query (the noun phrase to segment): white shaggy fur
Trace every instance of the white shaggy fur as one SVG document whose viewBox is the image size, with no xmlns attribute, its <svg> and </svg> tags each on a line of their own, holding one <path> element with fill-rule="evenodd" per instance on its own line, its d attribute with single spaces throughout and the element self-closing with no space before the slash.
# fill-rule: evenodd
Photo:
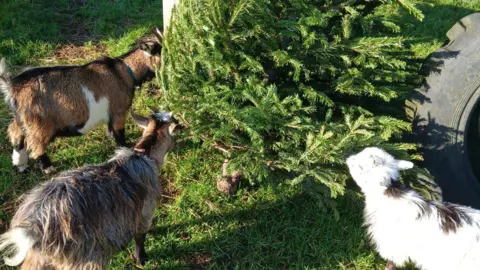
<svg viewBox="0 0 480 270">
<path fill-rule="evenodd" d="M 28 166 L 28 153 L 27 153 L 25 148 L 18 151 L 14 149 L 12 155 L 12 161 L 13 165 L 17 166 L 19 171 L 22 172 L 26 170 Z"/>
<path fill-rule="evenodd" d="M 83 134 L 84 134 L 93 129 L 99 125 L 107 122 L 109 118 L 109 102 L 107 98 L 103 97 L 99 98 L 98 102 L 96 101 L 94 96 L 92 92 L 86 86 L 82 86 L 82 90 L 88 103 L 89 113 L 89 118 L 83 127 L 78 131 Z"/>
<path fill-rule="evenodd" d="M 11 99 L 11 95 L 9 90 L 10 88 L 10 84 L 9 75 L 6 63 L 5 58 L 0 59 L 0 92 L 2 92 L 4 96 L 6 103 L 12 105 Z"/>
<path fill-rule="evenodd" d="M 0 239 L 0 251 L 10 246 L 10 252 L 14 254 L 13 257 L 4 257 L 5 264 L 9 266 L 16 266 L 23 262 L 29 250 L 35 242 L 33 239 L 26 234 L 27 230 L 22 228 L 16 228 L 2 235 Z"/>
<path fill-rule="evenodd" d="M 0 75 L 1 75 L 7 71 L 6 64 L 6 62 L 4 58 L 3 57 L 0 61 Z"/>
<path fill-rule="evenodd" d="M 346 161 L 353 178 L 365 194 L 366 202 L 364 213 L 366 226 L 372 242 L 381 256 L 399 266 L 403 265 L 410 259 L 422 269 L 431 270 L 469 270 L 480 269 L 480 211 L 459 205 L 429 201 L 414 191 L 405 187 L 395 189 L 394 186 L 400 186 L 398 182 L 399 170 L 404 170 L 413 167 L 413 163 L 396 159 L 382 149 L 370 147 L 355 155 L 350 156 Z"/>
</svg>

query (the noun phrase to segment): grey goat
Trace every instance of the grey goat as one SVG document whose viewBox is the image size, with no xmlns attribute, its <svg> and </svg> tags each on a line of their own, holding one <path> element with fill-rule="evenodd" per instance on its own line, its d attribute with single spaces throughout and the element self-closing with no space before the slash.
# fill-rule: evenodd
<svg viewBox="0 0 480 270">
<path fill-rule="evenodd" d="M 159 178 L 159 169 L 163 164 L 165 156 L 174 146 L 174 131 L 177 126 L 173 121 L 172 113 L 155 113 L 147 117 L 132 113 L 134 120 L 144 130 L 141 139 L 133 149 L 119 148 L 113 158 L 104 164 L 89 166 L 63 173 L 29 192 L 13 217 L 9 230 L 0 237 L 0 252 L 4 254 L 5 264 L 11 266 L 22 264 L 21 269 L 54 269 L 91 270 L 105 269 L 113 255 L 126 247 L 131 240 L 135 239 L 135 260 L 143 265 L 147 258 L 144 246 L 145 236 L 151 225 L 152 217 L 161 193 Z"/>
</svg>

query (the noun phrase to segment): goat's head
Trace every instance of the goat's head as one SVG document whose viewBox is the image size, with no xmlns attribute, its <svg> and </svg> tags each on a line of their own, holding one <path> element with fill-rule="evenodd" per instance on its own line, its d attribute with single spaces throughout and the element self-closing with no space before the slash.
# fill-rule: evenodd
<svg viewBox="0 0 480 270">
<path fill-rule="evenodd" d="M 388 187 L 392 181 L 398 180 L 399 176 L 399 171 L 409 169 L 414 166 L 412 162 L 403 160 L 397 160 L 391 155 L 382 149 L 375 147 L 368 147 L 359 153 L 349 156 L 346 162 L 352 177 L 357 184 L 357 185 L 361 187 L 363 191 L 380 187 Z"/>
<path fill-rule="evenodd" d="M 159 28 L 155 27 L 155 28 L 151 30 L 151 34 L 138 40 L 137 41 L 137 48 L 143 51 L 143 55 L 145 62 L 150 70 L 151 71 L 155 71 L 156 68 L 160 67 L 161 63 L 161 53 L 162 49 L 163 33 Z"/>
<path fill-rule="evenodd" d="M 149 116 L 145 117 L 132 112 L 132 116 L 134 120 L 143 130 L 142 138 L 140 140 L 134 147 L 135 151 L 144 153 L 156 161 L 159 166 L 163 165 L 163 161 L 166 154 L 173 149 L 175 142 L 175 135 L 174 133 L 179 126 L 174 119 L 171 112 L 159 112 L 153 113 Z"/>
</svg>

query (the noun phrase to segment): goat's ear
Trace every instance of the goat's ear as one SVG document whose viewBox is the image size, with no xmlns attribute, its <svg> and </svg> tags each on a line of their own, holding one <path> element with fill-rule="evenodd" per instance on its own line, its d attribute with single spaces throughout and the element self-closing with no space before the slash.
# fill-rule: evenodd
<svg viewBox="0 0 480 270">
<path fill-rule="evenodd" d="M 136 123 L 139 126 L 144 129 L 146 129 L 148 125 L 149 120 L 148 118 L 141 115 L 137 114 L 136 113 L 132 111 L 131 114 L 133 119 Z"/>
<path fill-rule="evenodd" d="M 142 146 L 135 146 L 134 149 L 135 151 L 143 153 L 146 152 L 146 149 L 142 148 Z"/>
<path fill-rule="evenodd" d="M 139 142 L 135 145 L 134 150 L 138 152 L 146 152 L 154 146 L 156 138 L 156 136 L 145 136 L 147 137 L 142 137 Z"/>
<path fill-rule="evenodd" d="M 170 136 L 175 136 L 176 134 L 176 132 L 179 128 L 180 130 L 180 125 L 173 123 L 169 125 L 168 131 Z"/>
<path fill-rule="evenodd" d="M 410 169 L 414 167 L 414 165 L 411 161 L 399 160 L 397 162 L 397 166 L 399 170 L 405 170 Z"/>
<path fill-rule="evenodd" d="M 151 42 L 147 42 L 145 43 L 141 43 L 139 47 L 141 50 L 150 55 L 157 55 L 161 53 L 161 46 L 159 43 Z"/>
</svg>

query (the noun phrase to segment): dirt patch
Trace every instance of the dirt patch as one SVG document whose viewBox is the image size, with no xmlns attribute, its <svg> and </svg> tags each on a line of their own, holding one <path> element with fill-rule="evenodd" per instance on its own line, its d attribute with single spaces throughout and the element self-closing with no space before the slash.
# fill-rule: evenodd
<svg viewBox="0 0 480 270">
<path fill-rule="evenodd" d="M 86 22 L 80 22 L 74 19 L 69 20 L 71 21 L 65 23 L 62 28 L 62 32 L 65 38 L 70 42 L 75 45 L 81 45 L 89 41 L 94 42 L 98 42 L 102 37 L 98 35 L 94 35 L 87 31 L 88 27 Z"/>
<path fill-rule="evenodd" d="M 185 262 L 191 270 L 198 270 L 205 269 L 211 261 L 212 260 L 211 255 L 212 254 L 202 253 L 195 253 L 185 259 Z"/>
<path fill-rule="evenodd" d="M 103 45 L 99 44 L 92 45 L 86 46 L 82 46 L 71 44 L 64 45 L 58 45 L 53 54 L 53 57 L 56 61 L 73 63 L 78 62 L 86 62 L 94 60 L 99 58 L 105 55 L 106 49 Z"/>
<path fill-rule="evenodd" d="M 61 26 L 61 32 L 64 39 L 70 43 L 74 45 L 80 46 L 89 41 L 96 43 L 102 38 L 100 35 L 94 35 L 90 30 L 94 28 L 95 21 L 87 20 L 82 16 L 79 16 L 78 12 L 87 4 L 87 0 L 72 0 L 69 4 L 67 8 L 57 11 L 64 19 L 64 20 Z"/>
<path fill-rule="evenodd" d="M 189 241 L 190 239 L 190 235 L 186 232 L 179 232 L 181 233 L 177 234 L 177 238 L 179 238 L 183 240 L 184 241 Z"/>
</svg>

